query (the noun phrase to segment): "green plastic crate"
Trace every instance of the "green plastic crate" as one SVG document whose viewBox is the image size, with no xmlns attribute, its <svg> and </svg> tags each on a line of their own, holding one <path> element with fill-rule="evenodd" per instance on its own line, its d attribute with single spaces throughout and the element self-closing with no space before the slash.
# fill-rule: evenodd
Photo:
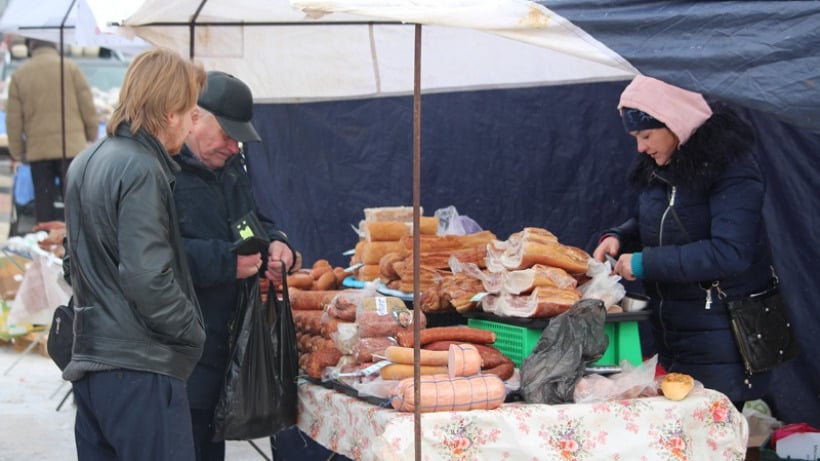
<svg viewBox="0 0 820 461">
<path fill-rule="evenodd" d="M 514 362 L 515 366 L 519 368 L 523 361 L 533 350 L 541 336 L 543 330 L 538 328 L 528 328 L 496 321 L 474 318 L 468 318 L 468 326 L 492 331 L 496 333 L 497 341 L 492 345 Z M 604 328 L 609 340 L 609 344 L 603 356 L 592 365 L 619 365 L 624 358 L 634 365 L 640 365 L 643 361 L 637 321 L 606 322 Z"/>
</svg>

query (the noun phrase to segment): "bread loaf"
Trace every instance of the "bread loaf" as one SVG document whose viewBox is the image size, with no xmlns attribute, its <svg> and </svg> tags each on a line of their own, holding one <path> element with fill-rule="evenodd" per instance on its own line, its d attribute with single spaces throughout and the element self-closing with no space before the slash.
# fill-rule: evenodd
<svg viewBox="0 0 820 461">
<path fill-rule="evenodd" d="M 661 389 L 665 397 L 671 400 L 677 401 L 682 400 L 687 396 L 694 386 L 694 379 L 689 374 L 675 373 L 669 373 L 664 375 L 661 381 Z"/>
</svg>

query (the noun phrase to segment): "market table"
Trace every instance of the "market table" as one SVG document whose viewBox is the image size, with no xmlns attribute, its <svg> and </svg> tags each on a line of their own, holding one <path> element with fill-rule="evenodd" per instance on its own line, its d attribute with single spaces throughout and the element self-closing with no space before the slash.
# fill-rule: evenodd
<svg viewBox="0 0 820 461">
<path fill-rule="evenodd" d="M 724 394 L 698 386 L 686 399 L 677 402 L 661 397 L 655 397 L 587 404 L 537 405 L 520 402 L 505 403 L 501 408 L 489 411 L 423 413 L 421 446 L 424 460 L 609 460 L 744 460 L 749 429 L 746 421 Z M 357 460 L 414 460 L 414 415 L 378 406 L 319 385 L 304 382 L 299 385 L 299 428 L 327 448 Z"/>
</svg>

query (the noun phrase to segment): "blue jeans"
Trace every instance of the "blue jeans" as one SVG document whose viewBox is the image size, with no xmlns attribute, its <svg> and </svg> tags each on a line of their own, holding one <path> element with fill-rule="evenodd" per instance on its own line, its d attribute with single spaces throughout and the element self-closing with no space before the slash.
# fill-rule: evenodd
<svg viewBox="0 0 820 461">
<path fill-rule="evenodd" d="M 75 436 L 79 461 L 144 461 L 195 461 L 190 411 L 184 382 L 173 377 L 153 373 L 118 369 L 87 373 L 85 377 L 72 383 L 77 409 L 75 427 Z"/>
</svg>

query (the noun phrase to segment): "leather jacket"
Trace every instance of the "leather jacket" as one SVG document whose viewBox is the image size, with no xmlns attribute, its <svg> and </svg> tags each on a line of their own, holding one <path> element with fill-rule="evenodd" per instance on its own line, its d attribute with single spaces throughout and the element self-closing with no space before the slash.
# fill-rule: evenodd
<svg viewBox="0 0 820 461">
<path fill-rule="evenodd" d="M 72 361 L 84 364 L 83 369 L 118 368 L 158 373 L 186 380 L 201 356 L 205 339 L 203 319 L 194 291 L 179 232 L 173 195 L 174 174 L 178 167 L 155 137 L 142 130 L 132 136 L 129 124 L 119 125 L 115 136 L 105 138 L 82 152 L 71 164 L 67 176 L 66 206 L 69 266 L 76 316 L 74 326 L 75 336 Z"/>
</svg>

